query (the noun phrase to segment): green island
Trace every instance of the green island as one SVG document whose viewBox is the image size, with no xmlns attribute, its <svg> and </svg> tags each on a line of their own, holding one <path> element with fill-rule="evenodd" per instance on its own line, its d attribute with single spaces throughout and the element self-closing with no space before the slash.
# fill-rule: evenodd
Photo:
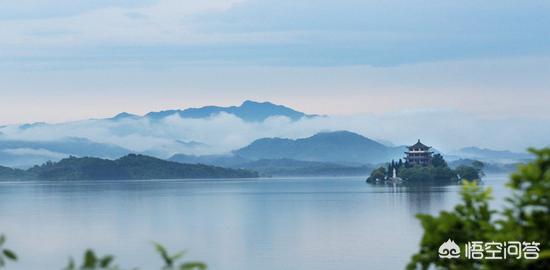
<svg viewBox="0 0 550 270">
<path fill-rule="evenodd" d="M 425 145 L 419 141 L 415 144 L 409 147 L 403 162 L 400 158 L 397 162 L 393 160 L 386 165 L 388 166 L 382 166 L 372 171 L 370 175 L 366 180 L 367 183 L 376 184 L 392 184 L 396 183 L 401 184 L 449 184 L 458 183 L 464 180 L 480 180 L 483 175 L 484 164 L 479 161 L 472 161 L 471 165 L 460 165 L 453 169 L 451 169 L 441 154 L 437 154 L 433 155 L 434 152 L 430 151 L 431 147 Z"/>
<path fill-rule="evenodd" d="M 63 159 L 58 162 L 47 162 L 42 165 L 35 166 L 26 170 L 8 168 L 0 166 L 0 180 L 136 180 L 159 179 L 182 179 L 205 178 L 254 178 L 259 177 L 258 173 L 250 170 L 238 169 L 232 169 L 200 164 L 184 164 L 143 155 L 130 154 L 115 160 L 87 157 L 78 158 L 74 157 Z"/>
</svg>

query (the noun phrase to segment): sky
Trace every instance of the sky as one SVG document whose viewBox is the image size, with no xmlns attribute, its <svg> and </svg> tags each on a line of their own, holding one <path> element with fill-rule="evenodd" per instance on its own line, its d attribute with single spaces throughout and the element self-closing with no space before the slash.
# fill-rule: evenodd
<svg viewBox="0 0 550 270">
<path fill-rule="evenodd" d="M 423 121 L 419 114 L 431 113 L 430 117 L 451 111 L 480 127 L 487 121 L 503 124 L 512 130 L 524 127 L 526 123 L 550 124 L 550 15 L 550 2 L 538 0 L 459 1 L 411 0 L 368 1 L 362 0 L 276 0 L 118 0 L 112 1 L 32 0 L 0 1 L 0 125 L 46 121 L 54 123 L 111 116 L 123 111 L 139 114 L 157 110 L 215 105 L 236 105 L 248 99 L 278 103 L 306 112 L 352 118 L 362 114 L 384 120 L 399 115 Z M 514 148 L 522 148 L 529 143 L 542 143 L 541 138 L 514 144 Z M 506 147 L 506 140 L 497 146 Z M 373 128 L 364 132 L 377 133 Z M 548 136 L 547 129 L 539 129 Z"/>
</svg>

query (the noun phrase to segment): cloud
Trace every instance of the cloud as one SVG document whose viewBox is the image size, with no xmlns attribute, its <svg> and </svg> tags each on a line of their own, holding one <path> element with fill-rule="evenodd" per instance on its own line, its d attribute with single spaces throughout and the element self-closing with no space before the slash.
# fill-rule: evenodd
<svg viewBox="0 0 550 270">
<path fill-rule="evenodd" d="M 230 114 L 223 113 L 204 119 L 184 119 L 175 114 L 160 121 L 152 121 L 146 118 L 115 121 L 107 120 L 89 120 L 50 125 L 39 125 L 23 129 L 13 126 L 8 126 L 1 129 L 1 139 L 34 140 L 58 140 L 68 137 L 81 137 L 97 142 L 118 145 L 133 151 L 153 154 L 165 158 L 177 153 L 194 154 L 223 154 L 247 145 L 257 139 L 267 137 L 302 138 L 323 131 L 348 130 L 359 133 L 368 137 L 392 142 L 397 145 L 409 144 L 419 138 L 440 150 L 448 151 L 467 146 L 474 146 L 521 151 L 530 146 L 548 146 L 547 136 L 550 132 L 550 121 L 528 118 L 514 118 L 499 119 L 481 118 L 475 115 L 452 110 L 424 110 L 374 115 L 330 116 L 292 121 L 285 117 L 271 117 L 262 122 L 246 122 Z"/>
<path fill-rule="evenodd" d="M 149 64 L 166 62 L 189 63 L 220 63 L 333 66 L 338 65 L 362 65 L 389 66 L 409 63 L 478 58 L 550 55 L 550 41 L 546 35 L 550 31 L 549 2 L 530 0 L 518 2 L 509 0 L 467 4 L 460 2 L 412 0 L 370 1 L 348 0 L 339 1 L 271 0 L 208 0 L 204 1 L 160 0 L 156 1 L 117 1 L 112 4 L 102 0 L 94 4 L 67 4 L 52 14 L 47 10 L 57 10 L 55 5 L 40 1 L 42 9 L 30 8 L 31 4 L 22 6 L 23 16 L 0 21 L 0 59 L 15 61 L 23 59 L 29 61 L 77 61 L 82 65 L 96 61 L 110 64 L 144 62 Z M 7 10 L 14 10 L 17 4 L 10 4 Z"/>
<path fill-rule="evenodd" d="M 310 1 L 304 0 L 288 1 L 266 0 L 253 0 L 234 5 L 230 9 L 210 15 L 197 16 L 197 28 L 211 34 L 220 33 L 269 33 L 288 36 L 285 41 L 272 43 L 278 46 L 251 46 L 249 53 L 275 61 L 293 64 L 301 64 L 340 65 L 344 64 L 395 65 L 406 63 L 448 60 L 485 57 L 501 57 L 522 55 L 543 54 L 547 55 L 550 51 L 550 41 L 545 35 L 550 29 L 550 18 L 545 15 L 550 9 L 550 3 L 538 1 L 525 1 L 519 6 L 516 1 L 485 1 L 481 3 L 469 4 L 462 2 L 411 0 L 370 1 L 354 0 L 332 1 L 328 0 Z"/>
<path fill-rule="evenodd" d="M 84 1 L 62 0 L 50 1 L 52 0 L 21 0 L 17 1 L 0 1 L 2 8 L 0 11 L 0 20 L 12 20 L 35 19 L 42 19 L 58 17 L 64 17 L 77 15 L 81 13 L 101 8 L 116 7 L 134 7 L 153 2 L 152 0 L 104 0 Z"/>
<path fill-rule="evenodd" d="M 118 5 L 114 4 L 94 5 L 90 8 L 86 5 L 78 6 L 77 10 L 81 10 L 81 13 L 75 13 L 68 16 L 55 16 L 43 18 L 30 19 L 20 18 L 12 20 L 0 20 L 0 46 L 11 48 L 23 46 L 23 50 L 14 50 L 26 56 L 33 54 L 24 50 L 30 47 L 38 49 L 73 48 L 89 49 L 98 46 L 106 48 L 134 46 L 152 46 L 160 44 L 183 44 L 201 40 L 199 36 L 193 35 L 184 22 L 186 18 L 198 12 L 213 9 L 223 9 L 240 0 L 211 0 L 201 1 L 161 0 L 138 5 L 126 3 Z"/>
<path fill-rule="evenodd" d="M 0 151 L 2 152 L 17 156 L 40 156 L 46 158 L 50 158 L 56 160 L 61 159 L 67 157 L 67 155 L 62 153 L 53 152 L 46 149 L 23 148 L 22 148 L 16 148 L 12 149 L 4 149 Z"/>
</svg>

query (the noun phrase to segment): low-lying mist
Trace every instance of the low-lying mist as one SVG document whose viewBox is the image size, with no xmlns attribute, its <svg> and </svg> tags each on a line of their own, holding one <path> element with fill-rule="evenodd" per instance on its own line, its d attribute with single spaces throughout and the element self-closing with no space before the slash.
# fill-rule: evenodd
<svg viewBox="0 0 550 270">
<path fill-rule="evenodd" d="M 426 143 L 443 151 L 468 146 L 479 146 L 497 149 L 504 149 L 520 151 L 531 145 L 542 146 L 548 145 L 548 141 L 544 134 L 550 133 L 550 123 L 541 120 L 524 118 L 508 119 L 490 119 L 450 110 L 431 110 L 427 111 L 413 111 L 376 115 L 328 116 L 302 119 L 295 121 L 283 116 L 273 116 L 261 122 L 247 122 L 231 114 L 222 113 L 199 119 L 183 118 L 175 114 L 159 120 L 153 120 L 146 117 L 133 118 L 85 120 L 58 124 L 38 124 L 19 126 L 13 125 L 0 128 L 0 140 L 35 141 L 61 141 L 70 138 L 83 138 L 94 142 L 122 147 L 133 152 L 145 153 L 165 158 L 177 153 L 198 155 L 213 154 L 224 154 L 245 146 L 257 139 L 267 137 L 302 138 L 324 131 L 349 130 L 379 141 L 396 145 L 409 144 L 420 138 Z M 15 155 L 29 153 L 30 149 L 3 149 Z M 59 157 L 56 153 L 41 151 L 50 156 Z"/>
</svg>

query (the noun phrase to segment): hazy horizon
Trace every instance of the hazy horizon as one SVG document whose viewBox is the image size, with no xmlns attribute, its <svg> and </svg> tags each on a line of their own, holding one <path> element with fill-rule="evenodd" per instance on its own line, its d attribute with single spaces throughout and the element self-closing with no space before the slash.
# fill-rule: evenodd
<svg viewBox="0 0 550 270">
<path fill-rule="evenodd" d="M 517 6 L 514 1 L 488 1 L 472 4 L 396 0 L 382 2 L 350 0 L 340 1 L 207 0 L 202 2 L 169 0 L 111 1 L 88 2 L 30 0 L 5 3 L 0 11 L 0 125 L 40 122 L 56 123 L 111 117 L 123 111 L 141 115 L 148 112 L 211 105 L 225 106 L 236 105 L 247 99 L 281 104 L 306 113 L 330 115 L 326 122 L 300 122 L 306 126 L 286 125 L 309 132 L 280 132 L 268 124 L 269 135 L 238 122 L 256 135 L 295 137 L 326 129 L 349 129 L 370 137 L 402 143 L 421 137 L 448 148 L 473 145 L 499 149 L 523 150 L 529 146 L 547 146 L 550 133 L 550 37 L 550 17 L 546 16 L 550 3 L 528 0 Z"/>
<path fill-rule="evenodd" d="M 447 152 L 470 146 L 500 150 L 510 150 L 523 153 L 528 146 L 548 144 L 546 134 L 550 134 L 550 125 L 540 125 L 549 122 L 543 119 L 535 120 L 523 117 L 509 118 L 485 118 L 474 114 L 448 109 L 433 109 L 431 110 L 415 110 L 377 114 L 329 115 L 318 113 L 321 117 L 292 120 L 287 117 L 275 115 L 261 121 L 248 121 L 230 113 L 222 113 L 203 118 L 184 118 L 176 114 L 155 120 L 148 117 L 109 120 L 114 114 L 103 118 L 95 118 L 42 125 L 8 125 L 0 128 L 0 139 L 7 140 L 42 141 L 57 141 L 69 138 L 85 138 L 95 142 L 117 145 L 133 151 L 155 153 L 163 158 L 177 153 L 198 154 L 224 154 L 247 145 L 257 139 L 268 137 L 290 138 L 294 139 L 308 137 L 320 132 L 346 130 L 358 133 L 369 138 L 398 145 L 408 145 L 420 138 L 437 149 Z M 192 147 L 181 145 L 181 141 L 194 142 L 205 144 Z M 28 148 L 20 154 L 29 154 Z M 242 105 L 239 101 L 232 106 Z M 45 153 L 56 156 L 57 153 Z M 305 114 L 316 114 L 306 111 Z"/>
</svg>

